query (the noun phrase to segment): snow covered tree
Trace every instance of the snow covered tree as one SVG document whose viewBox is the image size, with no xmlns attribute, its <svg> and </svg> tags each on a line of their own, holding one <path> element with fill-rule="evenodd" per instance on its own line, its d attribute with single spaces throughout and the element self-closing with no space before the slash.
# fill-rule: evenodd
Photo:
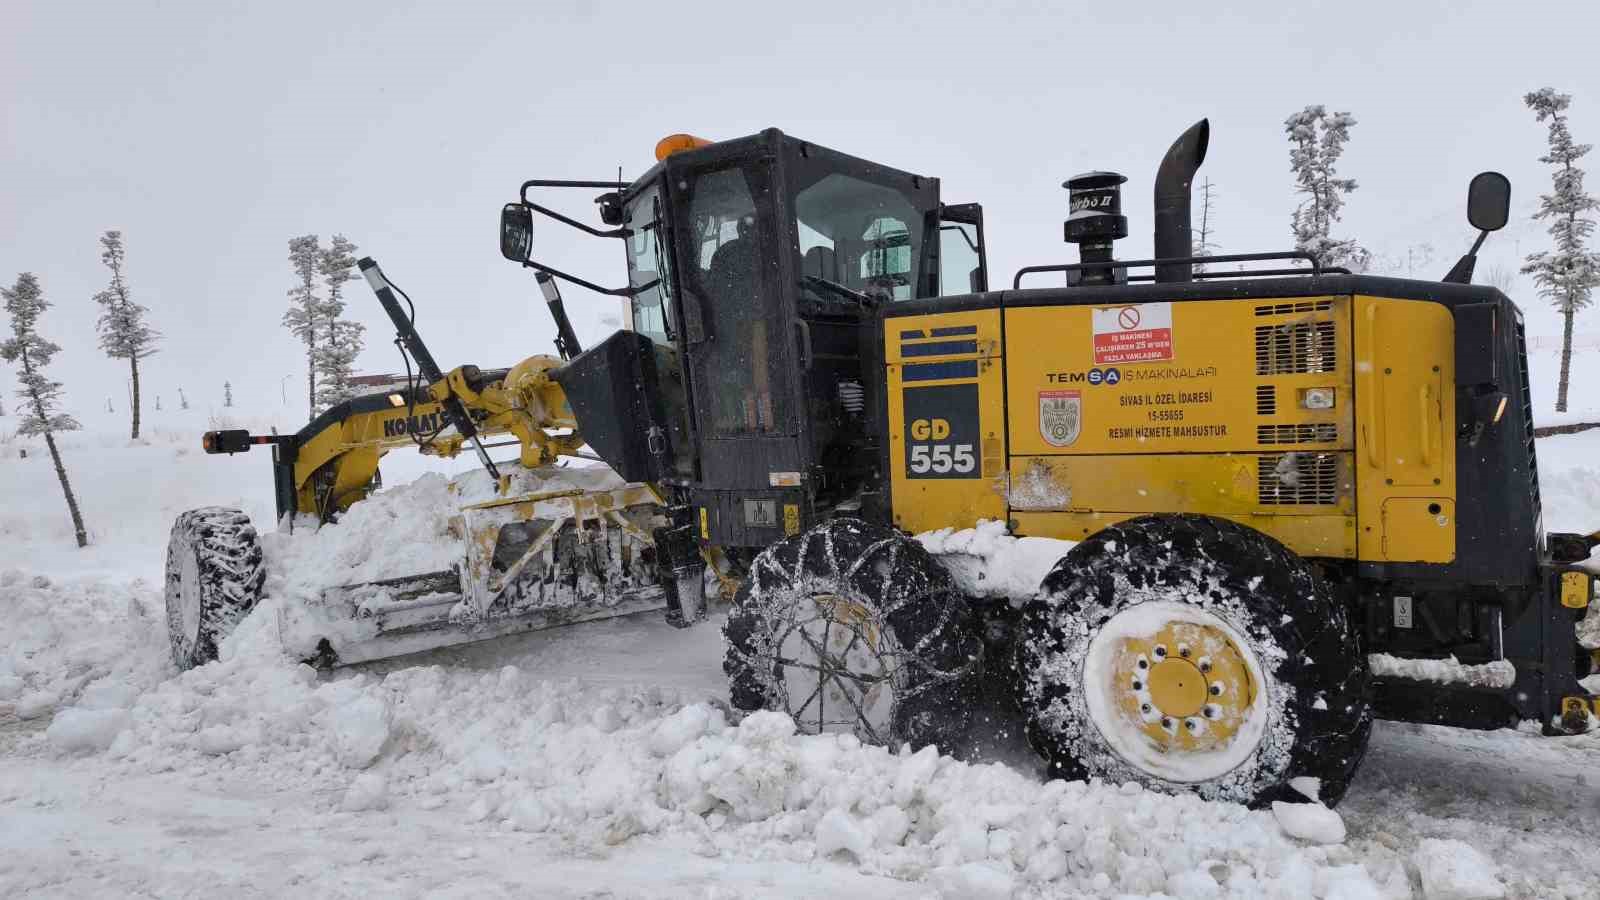
<svg viewBox="0 0 1600 900">
<path fill-rule="evenodd" d="M 189 409 L 189 405 L 185 395 L 181 387 L 178 390 L 180 401 L 180 409 L 186 410 Z"/>
<path fill-rule="evenodd" d="M 1600 207 L 1600 202 L 1583 190 L 1584 172 L 1574 164 L 1591 150 L 1591 145 L 1574 143 L 1564 113 L 1569 107 L 1572 97 L 1548 87 L 1526 94 L 1524 100 L 1539 122 L 1548 122 L 1549 153 L 1539 159 L 1554 166 L 1552 193 L 1540 195 L 1540 208 L 1533 218 L 1553 220 L 1547 232 L 1554 238 L 1554 250 L 1529 254 L 1521 271 L 1532 276 L 1540 294 L 1548 298 L 1563 315 L 1563 341 L 1555 411 L 1567 411 L 1575 312 L 1590 305 L 1593 289 L 1600 284 L 1600 253 L 1588 250 L 1587 240 L 1595 228 L 1595 220 L 1586 214 Z"/>
<path fill-rule="evenodd" d="M 114 407 L 111 399 L 107 397 L 106 405 L 106 409 L 108 413 L 114 413 Z"/>
<path fill-rule="evenodd" d="M 1297 193 L 1307 195 L 1293 213 L 1291 224 L 1296 248 L 1313 254 L 1325 265 L 1346 267 L 1354 271 L 1364 271 L 1370 263 L 1370 254 L 1351 239 L 1336 240 L 1331 237 L 1331 228 L 1340 218 L 1345 195 L 1358 188 L 1355 179 L 1337 177 L 1336 168 L 1356 121 L 1349 112 L 1328 113 L 1323 105 L 1310 105 L 1286 119 L 1285 124 L 1291 146 L 1290 153 L 1291 171 L 1296 175 Z"/>
<path fill-rule="evenodd" d="M 231 389 L 231 382 L 225 381 L 224 388 L 224 399 L 223 406 L 230 409 L 233 405 L 233 399 Z"/>
<path fill-rule="evenodd" d="M 24 403 L 19 435 L 42 435 L 52 458 L 70 512 L 79 548 L 88 545 L 87 533 L 60 454 L 54 439 L 55 432 L 78 430 L 80 425 L 72 416 L 59 412 L 62 383 L 50 380 L 43 372 L 60 346 L 42 338 L 37 329 L 39 316 L 51 305 L 45 300 L 37 278 L 31 273 L 21 273 L 12 288 L 0 288 L 10 320 L 12 338 L 0 343 L 0 359 L 20 365 L 19 381 L 22 386 L 18 393 Z"/>
<path fill-rule="evenodd" d="M 1211 181 L 1207 177 L 1202 185 L 1201 196 L 1201 212 L 1199 228 L 1192 228 L 1192 256 L 1199 257 L 1211 256 L 1220 246 L 1214 242 L 1215 229 L 1213 217 L 1213 190 Z M 1198 273 L 1206 271 L 1206 265 L 1202 263 L 1194 266 L 1194 271 Z"/>
<path fill-rule="evenodd" d="M 160 411 L 162 408 L 161 403 L 161 399 L 158 394 L 155 399 L 155 410 Z"/>
<path fill-rule="evenodd" d="M 315 395 L 317 411 L 324 410 L 355 395 L 355 389 L 351 382 L 355 361 L 364 347 L 364 325 L 342 318 L 345 308 L 342 294 L 343 284 L 354 278 L 356 246 L 342 235 L 332 236 L 329 247 L 319 253 L 318 270 L 326 287 L 326 297 L 319 305 L 318 329 L 321 339 L 313 355 L 320 382 Z"/>
<path fill-rule="evenodd" d="M 319 272 L 322 253 L 319 236 L 312 234 L 290 239 L 288 257 L 297 278 L 295 286 L 289 289 L 290 309 L 285 312 L 282 321 L 285 327 L 306 346 L 308 385 L 308 406 L 311 417 L 316 415 L 317 366 L 316 361 L 317 336 L 322 315 L 320 299 L 316 291 L 316 280 Z"/>
<path fill-rule="evenodd" d="M 109 358 L 129 360 L 131 374 L 132 394 L 130 404 L 132 421 L 130 438 L 137 440 L 140 434 L 140 390 L 139 361 L 155 353 L 154 345 L 161 335 L 145 324 L 146 308 L 132 301 L 131 294 L 123 273 L 125 258 L 122 233 L 118 230 L 107 230 L 100 239 L 103 251 L 100 257 L 112 274 L 108 287 L 94 295 L 94 301 L 103 308 L 98 323 L 101 347 Z"/>
</svg>

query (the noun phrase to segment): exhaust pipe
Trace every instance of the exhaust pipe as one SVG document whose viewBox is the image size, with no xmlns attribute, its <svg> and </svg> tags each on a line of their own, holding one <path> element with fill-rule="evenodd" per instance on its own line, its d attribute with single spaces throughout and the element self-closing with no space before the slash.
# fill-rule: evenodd
<svg viewBox="0 0 1600 900">
<path fill-rule="evenodd" d="M 1209 135 L 1208 119 L 1202 119 L 1183 133 L 1171 146 L 1159 166 L 1154 186 L 1154 254 L 1157 259 L 1193 257 L 1191 223 L 1191 186 L 1193 177 L 1205 158 Z M 1155 280 L 1160 283 L 1193 281 L 1193 271 L 1191 263 L 1156 265 Z"/>
</svg>

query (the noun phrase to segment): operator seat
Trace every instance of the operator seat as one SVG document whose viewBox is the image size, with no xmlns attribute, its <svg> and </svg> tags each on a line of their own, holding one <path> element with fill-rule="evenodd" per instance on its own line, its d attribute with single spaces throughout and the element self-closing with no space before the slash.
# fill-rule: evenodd
<svg viewBox="0 0 1600 900">
<path fill-rule="evenodd" d="M 707 274 L 706 283 L 714 301 L 720 304 L 753 300 L 758 293 L 757 276 L 757 241 L 754 232 L 754 216 L 748 214 L 739 218 L 737 226 L 738 234 L 735 239 L 721 246 L 714 252 Z"/>
</svg>

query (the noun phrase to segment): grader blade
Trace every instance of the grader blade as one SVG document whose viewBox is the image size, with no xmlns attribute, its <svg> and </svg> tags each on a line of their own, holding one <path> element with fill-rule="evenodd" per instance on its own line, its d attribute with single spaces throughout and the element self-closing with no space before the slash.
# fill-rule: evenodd
<svg viewBox="0 0 1600 900">
<path fill-rule="evenodd" d="M 342 643 L 329 639 L 334 662 L 345 665 L 523 632 L 664 608 L 667 596 L 660 585 L 653 532 L 667 522 L 658 494 L 645 485 L 626 485 L 609 491 L 566 490 L 506 497 L 463 508 L 456 530 L 465 538 L 466 550 L 463 568 L 329 588 L 322 593 L 323 612 L 332 619 L 356 624 Z"/>
</svg>

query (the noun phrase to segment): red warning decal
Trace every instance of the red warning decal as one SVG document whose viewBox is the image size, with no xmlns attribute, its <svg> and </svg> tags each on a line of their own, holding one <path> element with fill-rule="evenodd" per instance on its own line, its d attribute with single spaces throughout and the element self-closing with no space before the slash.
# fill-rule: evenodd
<svg viewBox="0 0 1600 900">
<path fill-rule="evenodd" d="M 1094 364 L 1101 365 L 1174 360 L 1174 351 L 1171 302 L 1162 302 L 1128 306 L 1092 309 Z"/>
</svg>

